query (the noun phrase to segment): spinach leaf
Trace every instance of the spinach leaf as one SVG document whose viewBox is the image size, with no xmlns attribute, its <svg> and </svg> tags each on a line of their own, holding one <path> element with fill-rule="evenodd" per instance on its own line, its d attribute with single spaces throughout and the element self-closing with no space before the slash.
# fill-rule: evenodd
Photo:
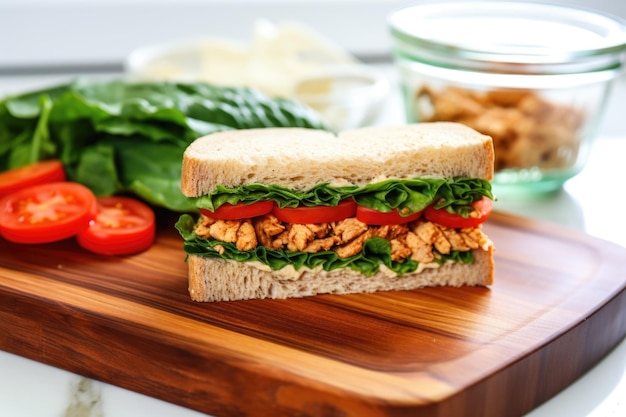
<svg viewBox="0 0 626 417">
<path fill-rule="evenodd" d="M 312 110 L 297 102 L 269 97 L 251 89 L 219 87 L 203 83 L 146 82 L 136 83 L 119 80 L 97 80 L 79 79 L 69 83 L 6 98 L 0 101 L 0 171 L 21 166 L 44 159 L 57 158 L 63 161 L 69 179 L 87 185 L 98 195 L 109 195 L 120 192 L 132 192 L 149 203 L 180 212 L 192 211 L 196 208 L 179 191 L 183 151 L 194 139 L 213 132 L 232 129 L 275 127 L 300 127 L 327 129 L 317 114 Z"/>
</svg>

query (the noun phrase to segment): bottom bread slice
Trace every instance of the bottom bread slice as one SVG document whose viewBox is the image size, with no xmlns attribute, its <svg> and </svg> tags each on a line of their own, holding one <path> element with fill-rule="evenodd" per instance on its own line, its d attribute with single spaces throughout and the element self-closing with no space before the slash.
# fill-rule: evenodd
<svg viewBox="0 0 626 417">
<path fill-rule="evenodd" d="M 368 277 L 349 269 L 339 269 L 328 272 L 321 270 L 307 270 L 299 278 L 287 278 L 278 274 L 245 263 L 190 255 L 187 260 L 189 271 L 189 292 L 192 300 L 202 302 L 228 301 L 271 298 L 276 299 L 293 298 L 324 294 L 370 293 L 379 291 L 406 290 L 437 286 L 486 286 L 492 284 L 494 272 L 493 247 L 486 250 L 473 250 L 474 263 L 466 264 L 455 262 L 448 262 L 436 268 L 427 268 L 419 272 L 397 276 L 380 271 L 374 275 Z"/>
</svg>

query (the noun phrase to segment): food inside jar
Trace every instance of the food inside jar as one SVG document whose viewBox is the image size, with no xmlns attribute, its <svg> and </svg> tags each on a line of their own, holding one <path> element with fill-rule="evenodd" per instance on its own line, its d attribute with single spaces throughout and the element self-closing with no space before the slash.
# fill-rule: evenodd
<svg viewBox="0 0 626 417">
<path fill-rule="evenodd" d="M 528 90 L 499 89 L 482 92 L 454 86 L 449 86 L 438 90 L 426 85 L 417 91 L 415 108 L 417 120 L 425 122 L 442 121 L 452 121 L 462 123 L 493 138 L 495 154 L 495 171 L 536 167 L 543 169 L 560 169 L 572 167 L 576 162 L 581 141 L 580 131 L 586 117 L 582 110 L 573 106 L 553 103 L 536 92 Z"/>
</svg>

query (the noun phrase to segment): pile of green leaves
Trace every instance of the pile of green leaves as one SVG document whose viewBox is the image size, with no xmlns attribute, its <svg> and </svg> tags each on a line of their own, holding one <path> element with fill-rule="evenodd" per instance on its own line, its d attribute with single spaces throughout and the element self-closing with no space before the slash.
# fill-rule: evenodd
<svg viewBox="0 0 626 417">
<path fill-rule="evenodd" d="M 201 83 L 143 82 L 77 80 L 70 83 L 3 99 L 0 103 L 0 172 L 41 160 L 57 158 L 63 162 L 69 179 L 86 185 L 97 195 L 110 195 L 122 192 L 134 194 L 148 203 L 181 212 L 194 210 L 194 206 L 179 191 L 183 151 L 195 138 L 218 131 L 234 129 L 277 127 L 301 127 L 326 129 L 317 114 L 303 105 L 289 100 L 272 98 L 250 89 L 218 87 Z"/>
</svg>

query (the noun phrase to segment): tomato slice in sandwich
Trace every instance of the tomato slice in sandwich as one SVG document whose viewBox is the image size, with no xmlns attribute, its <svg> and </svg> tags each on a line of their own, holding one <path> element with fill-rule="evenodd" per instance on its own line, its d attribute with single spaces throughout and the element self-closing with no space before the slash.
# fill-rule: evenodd
<svg viewBox="0 0 626 417">
<path fill-rule="evenodd" d="M 421 217 L 422 213 L 421 211 L 407 216 L 401 216 L 396 208 L 389 212 L 382 212 L 369 208 L 361 206 L 357 206 L 356 211 L 356 218 L 362 222 L 371 225 L 389 225 L 402 224 L 417 220 Z"/>
<path fill-rule="evenodd" d="M 273 212 L 277 219 L 285 223 L 304 224 L 310 224 L 325 223 L 343 220 L 343 219 L 354 216 L 356 211 L 356 203 L 351 197 L 342 201 L 336 206 L 315 206 L 309 207 L 305 206 L 293 208 L 281 208 L 275 205 Z"/>
<path fill-rule="evenodd" d="M 450 228 L 468 228 L 475 227 L 486 221 L 492 211 L 493 203 L 489 198 L 483 197 L 482 199 L 472 203 L 472 206 L 475 210 L 475 215 L 466 218 L 462 216 L 448 212 L 445 208 L 440 209 L 436 209 L 431 205 L 424 210 L 424 215 L 426 219 L 434 223 Z"/>
<path fill-rule="evenodd" d="M 203 214 L 214 219 L 227 220 L 235 220 L 255 217 L 267 214 L 271 212 L 274 205 L 273 201 L 269 200 L 267 201 L 261 201 L 249 204 L 240 203 L 233 205 L 234 204 L 225 203 L 213 212 L 209 211 L 210 210 L 200 208 L 199 211 Z"/>
<path fill-rule="evenodd" d="M 0 234 L 8 240 L 18 243 L 45 243 L 57 241 L 74 236 L 89 226 L 89 222 L 95 218 L 96 210 L 96 199 L 92 191 L 82 185 L 71 182 L 54 182 L 25 188 L 3 197 L 0 201 Z"/>
<path fill-rule="evenodd" d="M 107 255 L 126 255 L 140 252 L 149 248 L 155 240 L 156 229 L 154 212 L 149 206 L 133 198 L 117 196 L 97 198 L 97 215 L 94 221 L 85 229 L 78 234 L 77 239 L 80 246 L 92 252 Z"/>
<path fill-rule="evenodd" d="M 66 175 L 62 163 L 58 160 L 46 160 L 16 168 L 0 173 L 0 197 L 23 188 L 44 183 L 66 181 Z"/>
</svg>

